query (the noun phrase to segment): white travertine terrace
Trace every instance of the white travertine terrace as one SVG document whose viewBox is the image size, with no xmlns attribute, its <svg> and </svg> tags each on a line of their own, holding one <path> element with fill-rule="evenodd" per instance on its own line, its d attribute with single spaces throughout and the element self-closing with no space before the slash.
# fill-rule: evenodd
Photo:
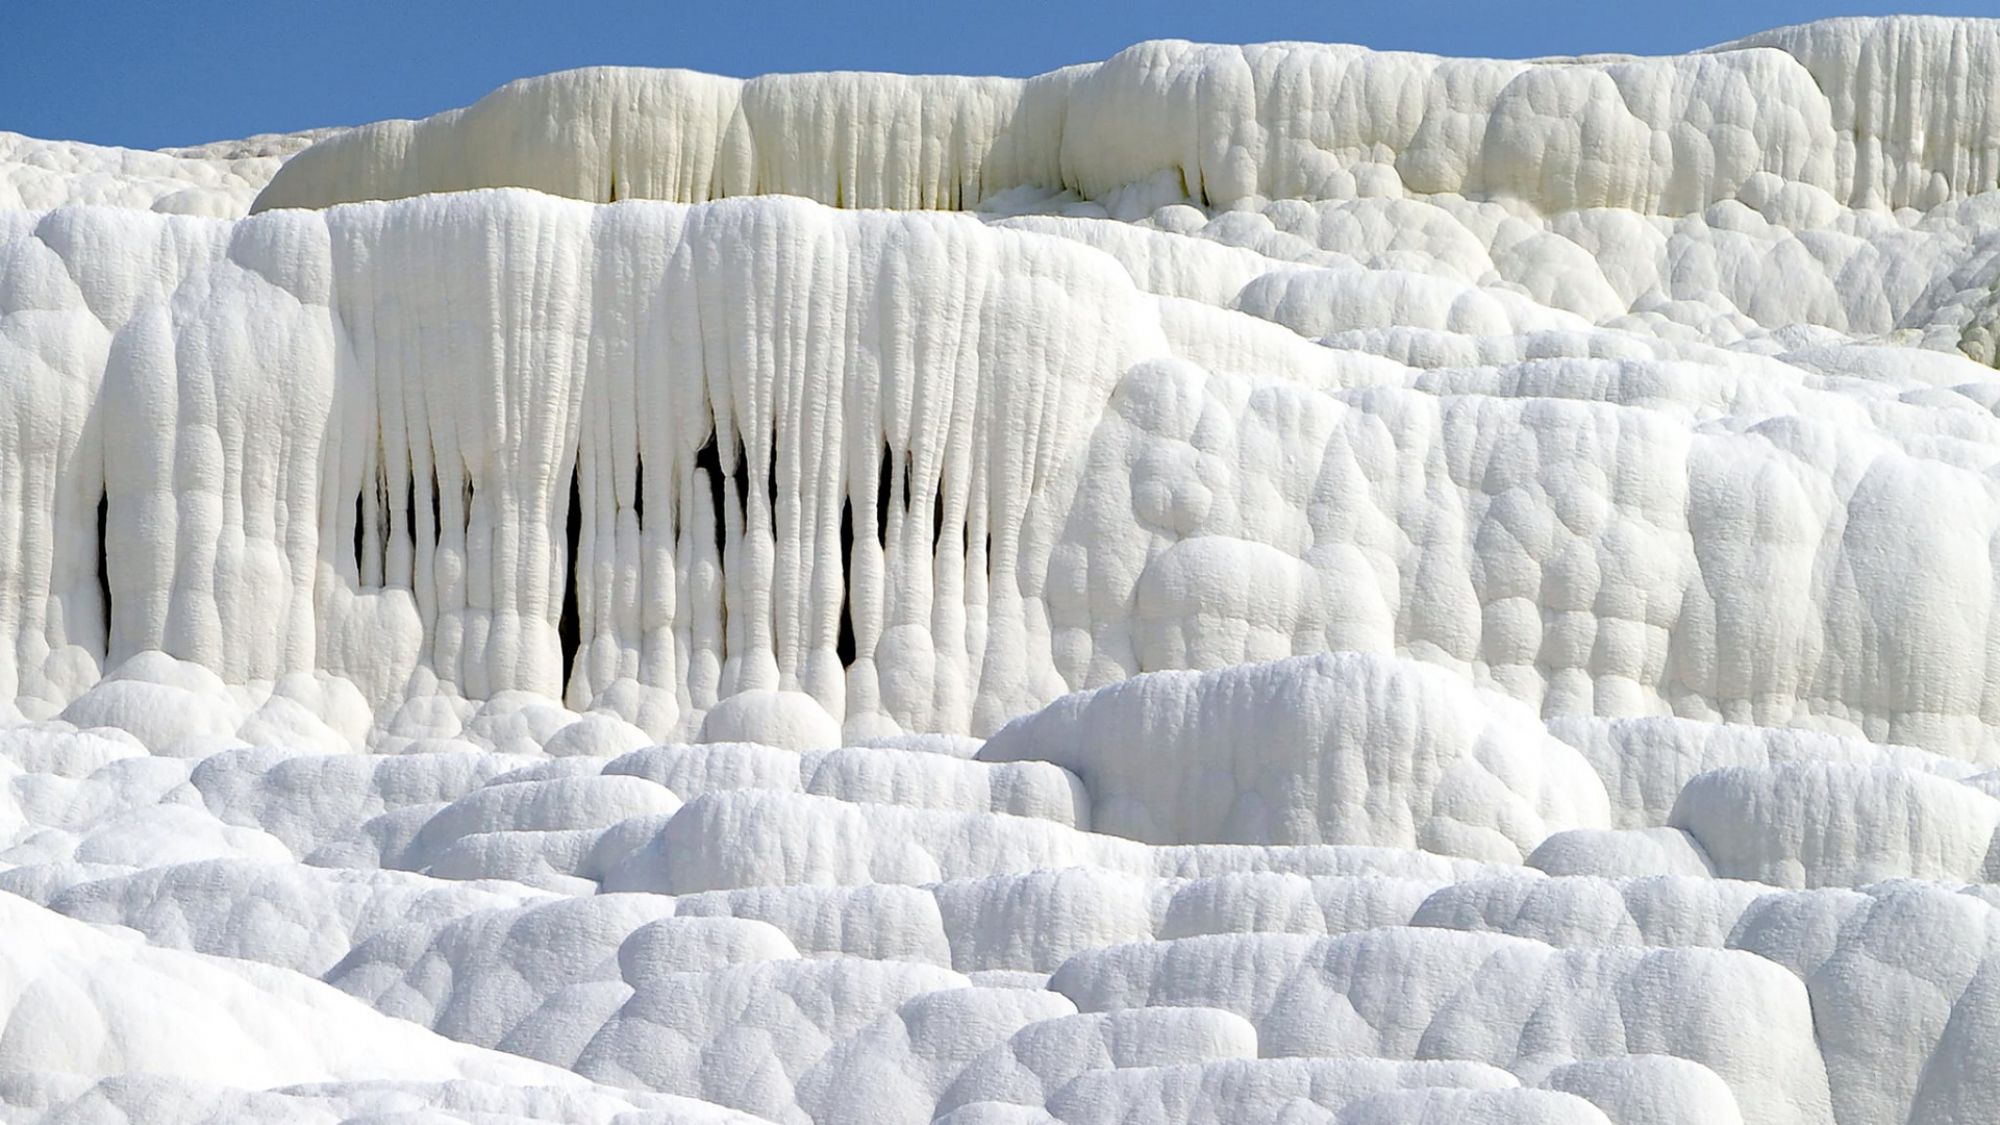
<svg viewBox="0 0 2000 1125">
<path fill-rule="evenodd" d="M 2000 1085 L 2000 173 L 2000 22 L 1896 18 L 1811 23 L 1677 58 L 1467 61 L 1332 46 L 1151 44 L 1029 80 L 586 70 L 524 80 L 437 118 L 151 154 L 0 135 L 0 1108 L 7 1121 L 571 1121 L 1924 1123 L 1983 1121 Z"/>
<path fill-rule="evenodd" d="M 0 208 L 36 211 L 69 205 L 92 204 L 135 208 L 169 214 L 241 217 L 286 159 L 332 131 L 320 130 L 306 133 L 262 136 L 174 150 L 142 151 L 39 139 L 0 131 Z"/>
<path fill-rule="evenodd" d="M 330 204 L 513 185 L 598 202 L 642 197 L 693 203 L 749 194 L 797 194 L 834 206 L 958 210 L 1015 187 L 1067 188 L 1094 199 L 1168 173 L 1193 200 L 1223 209 L 1258 200 L 1352 198 L 1360 182 L 1408 193 L 1515 197 L 1544 212 L 1608 208 L 1679 217 L 1737 197 L 1763 172 L 1810 200 L 1858 207 L 1923 208 L 1990 188 L 2000 176 L 2000 76 L 1980 62 L 2000 47 L 2000 24 L 1908 18 L 1830 21 L 1775 31 L 1692 55 L 1658 58 L 1616 56 L 1519 62 L 1382 53 L 1345 45 L 1283 43 L 1243 47 L 1164 41 L 1139 44 L 1108 60 L 1023 79 L 845 73 L 772 75 L 745 81 L 680 70 L 592 68 L 515 81 L 469 107 L 419 121 L 384 121 L 330 137 L 277 174 L 257 209 Z"/>
</svg>

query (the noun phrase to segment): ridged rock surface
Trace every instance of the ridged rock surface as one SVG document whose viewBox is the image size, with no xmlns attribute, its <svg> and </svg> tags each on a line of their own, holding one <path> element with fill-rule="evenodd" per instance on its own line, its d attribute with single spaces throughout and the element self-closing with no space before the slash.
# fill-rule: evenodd
<svg viewBox="0 0 2000 1125">
<path fill-rule="evenodd" d="M 2000 1097 L 2000 65 L 2000 22 L 1896 18 L 1788 27 L 1688 56 L 1494 62 L 1326 46 L 1154 43 L 1030 80 L 584 70 L 527 79 L 431 119 L 147 154 L 0 134 L 0 1118 L 30 1122 L 712 1122 L 1967 1123 Z"/>
</svg>

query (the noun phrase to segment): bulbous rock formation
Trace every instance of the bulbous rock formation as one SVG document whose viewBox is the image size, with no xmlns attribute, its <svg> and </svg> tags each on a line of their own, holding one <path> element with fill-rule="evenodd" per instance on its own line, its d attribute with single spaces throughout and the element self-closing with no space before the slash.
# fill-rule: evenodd
<svg viewBox="0 0 2000 1125">
<path fill-rule="evenodd" d="M 0 135 L 0 1118 L 27 1121 L 562 1121 L 1948 1123 L 1982 1119 L 2000 1090 L 2000 629 L 2000 22 L 1901 17 L 1812 23 L 1673 58 L 1455 60 L 1329 45 L 1153 43 L 1031 79 L 588 70 L 525 79 L 438 117 L 152 153 Z"/>
</svg>

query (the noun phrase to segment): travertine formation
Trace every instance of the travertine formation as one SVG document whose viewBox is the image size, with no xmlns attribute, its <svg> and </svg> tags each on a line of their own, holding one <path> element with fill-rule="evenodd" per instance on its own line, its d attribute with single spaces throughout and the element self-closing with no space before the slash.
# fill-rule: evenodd
<svg viewBox="0 0 2000 1125">
<path fill-rule="evenodd" d="M 0 136 L 0 1113 L 25 1121 L 654 1121 L 1968 1123 L 2000 1094 L 2000 102 L 2000 22 L 1900 18 L 1812 23 L 1684 57 L 1496 62 L 1302 45 L 1141 44 L 1105 62 L 1023 80 L 589 70 L 525 80 L 438 118 L 152 154 Z"/>
</svg>

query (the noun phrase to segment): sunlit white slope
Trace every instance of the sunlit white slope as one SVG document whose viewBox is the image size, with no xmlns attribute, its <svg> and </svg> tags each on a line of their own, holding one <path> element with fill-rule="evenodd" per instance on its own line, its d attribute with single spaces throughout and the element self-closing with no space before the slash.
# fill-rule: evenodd
<svg viewBox="0 0 2000 1125">
<path fill-rule="evenodd" d="M 540 1120 L 609 1121 L 615 1113 L 652 1109 L 662 1121 L 698 1122 L 748 1120 L 711 1105 L 599 1088 L 557 1068 L 447 1040 L 377 1013 L 323 984 L 268 966 L 153 948 L 129 934 L 98 932 L 11 895 L 0 895 L 7 939 L 0 956 L 0 1049 L 8 1076 L 0 1082 L 0 1106 L 12 1120 L 35 1120 L 38 1110 L 69 1120 L 106 1119 L 120 1113 L 132 1120 L 352 1120 L 349 1114 L 414 1110 L 517 1112 Z"/>
<path fill-rule="evenodd" d="M 244 140 L 155 152 L 40 139 L 0 132 L 0 208 L 42 209 L 85 204 L 130 207 L 162 213 L 241 217 L 285 160 L 306 147 L 327 131 L 261 136 Z"/>
<path fill-rule="evenodd" d="M 827 730 L 983 732 L 1064 692 L 1145 672 L 1347 648 L 1421 655 L 1550 713 L 1660 714 L 1816 725 L 1991 759 L 1995 496 L 1988 474 L 2000 444 L 1991 371 L 1957 355 L 1742 325 L 1727 350 L 1633 320 L 1599 327 L 1509 289 L 1356 264 L 1264 262 L 1226 308 L 1145 292 L 1117 258 L 1037 224 L 998 230 L 969 216 L 837 212 L 801 201 L 591 205 L 517 192 L 465 194 L 220 223 L 82 208 L 0 221 L 11 427 L 0 434 L 20 534 L 1 543 L 0 671 L 23 715 L 106 722 L 152 672 L 92 686 L 134 654 L 157 649 L 215 673 L 241 722 L 292 676 L 309 713 L 356 692 L 380 728 L 435 684 L 471 700 L 520 689 L 612 711 L 657 737 L 696 734 L 709 708 L 740 691 L 783 691 Z M 1989 237 L 1957 225 L 1936 238 L 1910 231 L 1915 267 L 1941 277 Z M 1142 262 L 1161 244 L 1136 231 L 1117 249 Z M 565 664 L 566 605 L 578 647 Z"/>
<path fill-rule="evenodd" d="M 30 1121 L 1153 1122 L 1963 1125 L 2000 1104 L 2000 485 L 1999 22 L 1899 19 L 1815 23 L 1672 59 L 1450 60 L 1333 46 L 1152 44 L 1032 80 L 588 70 L 520 81 L 457 113 L 336 133 L 291 158 L 241 216 L 291 140 L 141 156 L 25 140 L 0 148 L 0 1117 Z"/>
<path fill-rule="evenodd" d="M 2000 49 L 2000 25 L 1987 21 L 1894 17 L 1831 21 L 1771 32 L 1689 56 L 1517 62 L 1372 52 L 1356 46 L 1284 43 L 1244 47 L 1165 41 L 1138 44 L 1109 59 L 1021 80 L 851 73 L 769 76 L 743 81 L 683 71 L 597 68 L 516 81 L 470 107 L 418 121 L 385 121 L 330 137 L 290 162 L 258 200 L 258 208 L 310 206 L 491 186 L 521 186 L 599 202 L 637 197 L 692 201 L 778 191 L 841 206 L 958 209 L 1019 185 L 1072 190 L 1092 199 L 1165 174 L 1192 198 L 1218 208 L 1277 198 L 1333 199 L 1354 191 L 1516 197 L 1545 212 L 1603 207 L 1679 216 L 1735 196 L 1761 174 L 1777 177 L 1794 196 L 1851 206 L 1926 207 L 1993 187 L 2000 172 L 1999 78 L 1977 61 Z"/>
</svg>

